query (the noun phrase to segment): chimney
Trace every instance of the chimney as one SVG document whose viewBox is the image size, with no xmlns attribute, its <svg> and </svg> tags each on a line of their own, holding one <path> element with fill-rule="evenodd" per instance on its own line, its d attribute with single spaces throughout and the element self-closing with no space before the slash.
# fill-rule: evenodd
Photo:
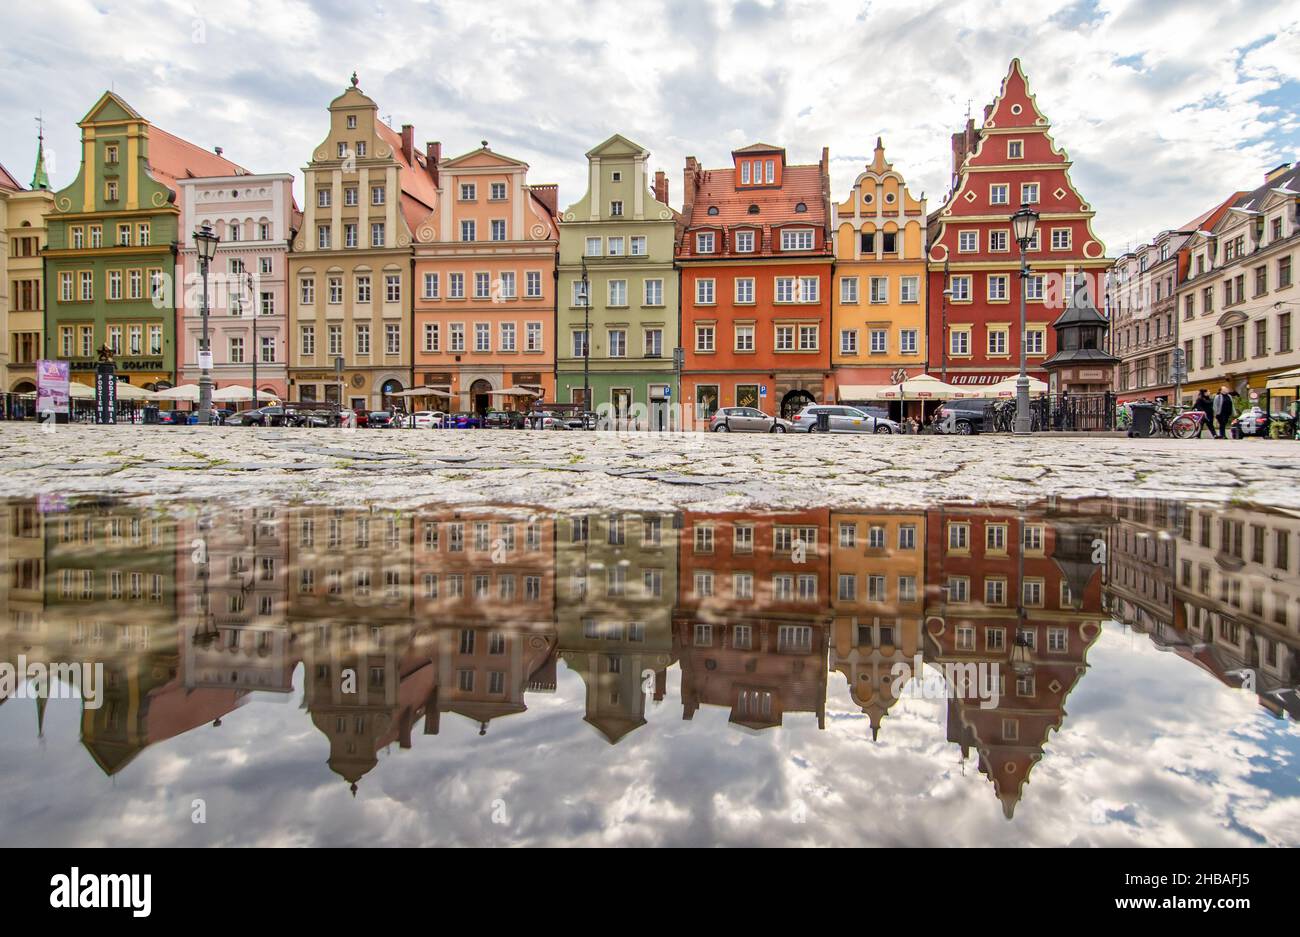
<svg viewBox="0 0 1300 937">
<path fill-rule="evenodd" d="M 434 141 L 426 142 L 426 154 L 429 171 L 436 187 L 439 185 L 439 165 L 441 154 L 441 143 Z"/>
<path fill-rule="evenodd" d="M 1292 163 L 1284 163 L 1267 173 L 1265 179 L 1266 183 L 1271 183 L 1287 173 L 1292 167 Z"/>
<path fill-rule="evenodd" d="M 676 238 L 680 244 L 684 234 L 686 226 L 690 224 L 697 189 L 701 178 L 700 167 L 697 159 L 693 156 L 687 156 L 685 162 L 683 177 L 683 206 L 681 216 L 676 225 Z"/>
<path fill-rule="evenodd" d="M 404 161 L 409 165 L 414 165 L 414 129 L 412 124 L 403 124 L 401 128 L 401 134 L 402 150 Z"/>
<path fill-rule="evenodd" d="M 952 151 L 952 180 L 951 187 L 954 192 L 959 179 L 962 166 L 966 157 L 974 148 L 978 139 L 978 135 L 974 127 L 974 121 L 969 117 L 963 130 L 953 134 L 951 139 Z"/>
<path fill-rule="evenodd" d="M 984 121 L 987 122 L 993 110 L 993 104 L 987 104 L 984 109 Z"/>
<path fill-rule="evenodd" d="M 223 148 L 220 146 L 216 146 L 214 149 L 215 154 L 220 157 L 223 153 Z"/>
<path fill-rule="evenodd" d="M 654 180 L 654 194 L 657 201 L 667 204 L 669 196 L 668 183 L 664 170 L 656 170 Z"/>
</svg>

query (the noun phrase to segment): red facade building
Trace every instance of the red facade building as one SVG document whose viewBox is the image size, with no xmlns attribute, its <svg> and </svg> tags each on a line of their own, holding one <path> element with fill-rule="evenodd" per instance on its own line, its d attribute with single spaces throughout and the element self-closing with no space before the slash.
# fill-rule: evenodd
<svg viewBox="0 0 1300 937">
<path fill-rule="evenodd" d="M 833 254 L 828 243 L 829 194 L 828 153 L 824 149 L 818 165 L 787 165 L 785 149 L 764 144 L 756 144 L 733 151 L 733 167 L 703 170 L 693 156 L 687 158 L 684 176 L 684 205 L 678 234 L 677 259 L 681 272 L 682 342 L 685 352 L 681 394 L 698 419 L 706 419 L 722 406 L 756 407 L 769 414 L 791 415 L 809 402 L 834 400 L 830 366 L 830 297 Z"/>
<path fill-rule="evenodd" d="M 1080 276 L 1087 278 L 1094 303 L 1100 302 L 1107 261 L 1104 246 L 1091 229 L 1092 209 L 1070 181 L 1068 155 L 1052 141 L 1049 123 L 1035 101 L 1018 60 L 1013 60 L 996 101 L 985 109 L 983 126 L 976 130 L 973 119 L 952 138 L 954 183 L 943 207 L 930 218 L 928 370 L 953 384 L 976 386 L 995 383 L 1018 373 L 1022 338 L 1019 325 L 1019 246 L 1013 236 L 1010 217 L 1024 203 L 1040 214 L 1037 232 L 1028 247 L 1026 354 L 1030 375 L 1048 381 L 1041 364 L 1057 351 L 1051 323 L 1059 317 Z"/>
</svg>

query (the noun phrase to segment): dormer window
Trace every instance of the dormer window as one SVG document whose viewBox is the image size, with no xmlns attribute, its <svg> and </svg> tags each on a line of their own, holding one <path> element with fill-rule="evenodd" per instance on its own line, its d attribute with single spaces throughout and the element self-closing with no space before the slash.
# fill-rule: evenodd
<svg viewBox="0 0 1300 937">
<path fill-rule="evenodd" d="M 773 184 L 775 181 L 775 159 L 769 159 L 765 161 L 765 180 L 766 184 Z"/>
<path fill-rule="evenodd" d="M 814 238 L 812 229 L 788 229 L 781 232 L 781 247 L 782 251 L 807 250 L 812 250 L 814 246 Z"/>
<path fill-rule="evenodd" d="M 715 236 L 713 232 L 699 232 L 696 238 L 696 252 L 700 254 L 710 254 L 714 252 L 715 242 Z"/>
<path fill-rule="evenodd" d="M 795 213 L 807 213 L 807 206 L 805 202 L 800 202 L 795 205 Z"/>
<path fill-rule="evenodd" d="M 715 206 L 710 206 L 707 211 L 708 216 L 717 216 L 719 213 L 719 209 Z"/>
<path fill-rule="evenodd" d="M 754 251 L 755 239 L 755 232 L 748 230 L 736 232 L 734 236 L 734 250 L 738 253 L 749 253 Z"/>
<path fill-rule="evenodd" d="M 759 214 L 760 210 L 759 206 L 756 204 L 750 204 L 747 210 L 748 214 L 754 215 Z"/>
<path fill-rule="evenodd" d="M 746 185 L 750 184 L 750 163 L 746 161 L 741 163 L 741 184 Z"/>
</svg>

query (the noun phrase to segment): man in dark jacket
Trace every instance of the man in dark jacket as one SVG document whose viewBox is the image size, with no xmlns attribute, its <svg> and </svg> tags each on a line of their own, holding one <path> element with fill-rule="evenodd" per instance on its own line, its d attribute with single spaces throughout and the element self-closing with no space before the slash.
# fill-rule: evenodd
<svg viewBox="0 0 1300 937">
<path fill-rule="evenodd" d="M 1226 440 L 1228 427 L 1233 418 L 1235 410 L 1234 402 L 1229 388 L 1225 383 L 1214 397 L 1212 401 L 1212 407 L 1218 430 L 1218 438 Z"/>
<path fill-rule="evenodd" d="M 1204 418 L 1198 423 L 1196 438 L 1200 439 L 1204 430 L 1208 427 L 1211 433 L 1211 438 L 1217 438 L 1213 421 L 1213 409 L 1212 400 L 1205 389 L 1201 389 L 1198 393 L 1193 404 L 1193 409 L 1202 413 Z"/>
</svg>

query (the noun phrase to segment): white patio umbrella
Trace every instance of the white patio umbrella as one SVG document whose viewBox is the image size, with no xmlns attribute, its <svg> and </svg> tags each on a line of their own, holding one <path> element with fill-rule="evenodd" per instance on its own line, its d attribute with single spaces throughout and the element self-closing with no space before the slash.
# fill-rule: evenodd
<svg viewBox="0 0 1300 937">
<path fill-rule="evenodd" d="M 903 381 L 899 386 L 905 398 L 916 399 L 923 399 L 947 397 L 953 396 L 959 392 L 958 388 L 928 374 L 923 374 Z"/>
<path fill-rule="evenodd" d="M 497 396 L 503 396 L 526 397 L 541 396 L 538 391 L 518 386 L 498 390 L 490 391 L 488 395 Z"/>
<path fill-rule="evenodd" d="M 252 388 L 241 385 L 229 385 L 212 391 L 212 401 L 222 402 L 251 400 L 253 393 Z M 266 394 L 259 394 L 259 399 L 266 397 Z"/>
<path fill-rule="evenodd" d="M 152 400 L 156 398 L 154 392 L 138 386 L 119 380 L 116 384 L 116 395 L 119 400 Z"/>
<path fill-rule="evenodd" d="M 92 399 L 96 397 L 95 389 L 88 385 L 74 381 L 70 381 L 69 386 L 69 397 L 79 399 Z"/>
<path fill-rule="evenodd" d="M 198 385 L 192 384 L 184 384 L 155 393 L 155 399 L 198 402 L 200 398 L 200 389 Z"/>
<path fill-rule="evenodd" d="M 1018 376 L 1005 379 L 984 389 L 984 396 L 991 397 L 1014 397 L 1017 392 Z M 1048 392 L 1048 385 L 1043 381 L 1033 377 L 1029 377 L 1029 392 L 1034 395 Z"/>
</svg>

